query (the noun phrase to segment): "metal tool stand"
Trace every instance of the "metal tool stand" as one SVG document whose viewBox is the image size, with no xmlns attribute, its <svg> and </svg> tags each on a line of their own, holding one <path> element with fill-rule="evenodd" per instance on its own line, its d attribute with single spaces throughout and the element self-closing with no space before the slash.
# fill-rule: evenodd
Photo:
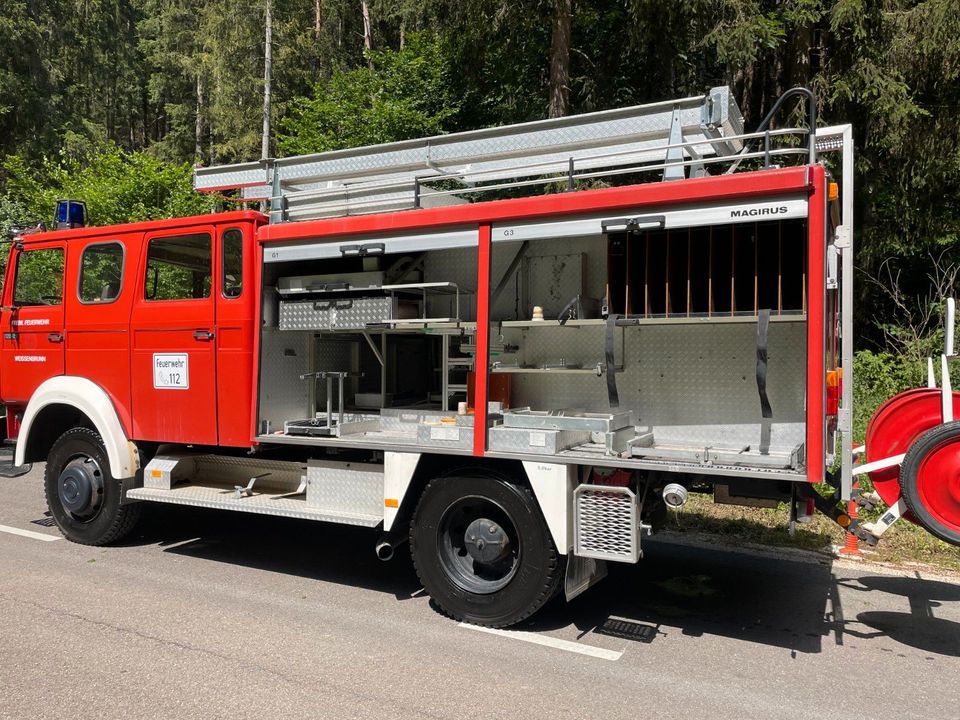
<svg viewBox="0 0 960 720">
<path fill-rule="evenodd" d="M 321 428 L 318 422 L 317 433 L 322 434 L 333 435 L 338 434 L 338 429 L 344 424 L 344 379 L 351 377 L 362 377 L 362 373 L 343 371 L 316 371 L 300 375 L 301 381 L 312 377 L 315 381 L 326 380 L 326 394 L 325 433 L 320 433 Z M 333 393 L 333 383 L 336 379 L 338 387 L 338 412 L 336 420 L 334 420 L 332 403 Z"/>
</svg>

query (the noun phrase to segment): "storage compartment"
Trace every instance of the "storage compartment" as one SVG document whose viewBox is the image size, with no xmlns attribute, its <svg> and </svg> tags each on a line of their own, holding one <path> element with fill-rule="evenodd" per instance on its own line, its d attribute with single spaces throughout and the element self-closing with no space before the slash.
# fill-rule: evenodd
<svg viewBox="0 0 960 720">
<path fill-rule="evenodd" d="M 402 424 L 402 430 L 385 427 L 383 413 L 389 407 L 417 407 L 431 412 L 454 411 L 467 394 L 466 374 L 473 369 L 473 355 L 459 350 L 475 339 L 463 329 L 475 318 L 476 234 L 471 238 L 442 234 L 441 241 L 454 243 L 446 248 L 427 232 L 414 237 L 341 243 L 338 239 L 273 251 L 265 263 L 262 320 L 258 432 L 262 435 L 305 442 L 378 442 L 393 432 L 395 441 L 416 445 L 419 424 Z M 467 429 L 459 446 L 469 447 L 472 428 Z"/>
<path fill-rule="evenodd" d="M 548 319 L 492 317 L 494 343 L 518 348 L 510 358 L 494 357 L 491 378 L 512 375 L 511 409 L 504 412 L 501 426 L 490 426 L 488 446 L 492 451 L 515 454 L 558 454 L 585 462 L 607 458 L 634 459 L 642 466 L 733 473 L 757 471 L 801 474 L 805 466 L 806 323 L 803 292 L 806 245 L 805 219 L 786 219 L 612 233 L 528 243 L 525 254 L 588 258 L 583 279 L 557 291 L 561 296 L 579 289 L 588 297 L 601 292 L 610 313 L 621 317 L 613 325 L 601 318 L 558 323 Z M 774 415 L 768 422 L 762 416 L 757 382 L 757 316 L 768 308 L 772 316 L 767 339 L 767 392 Z M 494 241 L 493 266 L 516 254 L 516 245 Z M 769 444 L 764 439 L 764 424 L 769 422 Z"/>
<path fill-rule="evenodd" d="M 383 465 L 311 460 L 308 465 L 306 475 L 306 503 L 308 507 L 317 509 L 331 515 L 382 517 L 384 473 Z"/>
<path fill-rule="evenodd" d="M 806 223 L 802 218 L 749 221 L 517 240 L 494 234 L 491 254 L 488 368 L 479 368 L 474 302 L 461 302 L 460 290 L 476 282 L 476 249 L 422 250 L 360 258 L 311 259 L 269 266 L 266 281 L 279 289 L 264 295 L 264 329 L 259 413 L 261 432 L 293 442 L 403 447 L 467 454 L 474 449 L 476 372 L 488 372 L 486 446 L 490 452 L 523 458 L 557 456 L 574 463 L 734 475 L 755 473 L 798 480 L 805 467 L 806 321 L 805 314 Z M 758 314 L 771 310 L 767 342 L 766 390 L 774 417 L 763 419 L 756 378 Z M 342 388 L 302 379 L 319 374 L 343 375 Z M 458 403 L 465 401 L 472 412 L 458 416 Z"/>
</svg>

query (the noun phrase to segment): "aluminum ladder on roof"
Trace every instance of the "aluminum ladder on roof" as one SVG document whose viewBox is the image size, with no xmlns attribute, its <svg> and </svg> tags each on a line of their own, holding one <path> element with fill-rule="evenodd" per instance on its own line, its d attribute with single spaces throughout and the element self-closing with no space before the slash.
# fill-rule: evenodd
<svg viewBox="0 0 960 720">
<path fill-rule="evenodd" d="M 245 200 L 271 199 L 271 223 L 455 204 L 469 201 L 469 196 L 481 190 L 564 182 L 572 189 L 576 180 L 659 163 L 665 180 L 679 179 L 704 173 L 701 161 L 732 156 L 742 149 L 743 118 L 729 88 L 716 86 L 705 95 L 586 114 L 309 155 L 194 169 L 194 188 L 206 192 L 240 189 Z M 460 185 L 453 189 L 430 185 L 439 180 Z"/>
</svg>

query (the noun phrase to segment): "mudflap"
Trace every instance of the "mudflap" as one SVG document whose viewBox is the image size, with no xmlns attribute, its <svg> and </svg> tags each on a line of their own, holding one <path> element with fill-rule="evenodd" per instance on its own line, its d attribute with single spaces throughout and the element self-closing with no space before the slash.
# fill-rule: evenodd
<svg viewBox="0 0 960 720">
<path fill-rule="evenodd" d="M 5 445 L 0 448 L 0 478 L 14 478 L 22 476 L 28 473 L 32 470 L 32 463 L 27 463 L 20 466 L 14 466 L 13 462 L 15 451 L 15 445 Z"/>
<path fill-rule="evenodd" d="M 568 602 L 581 594 L 593 585 L 607 576 L 607 561 L 575 556 L 572 551 L 568 553 L 564 589 L 565 597 Z"/>
<path fill-rule="evenodd" d="M 16 478 L 24 475 L 28 473 L 32 470 L 32 464 L 29 463 L 21 466 L 15 466 L 10 462 L 0 462 L 0 477 L 5 478 Z"/>
</svg>

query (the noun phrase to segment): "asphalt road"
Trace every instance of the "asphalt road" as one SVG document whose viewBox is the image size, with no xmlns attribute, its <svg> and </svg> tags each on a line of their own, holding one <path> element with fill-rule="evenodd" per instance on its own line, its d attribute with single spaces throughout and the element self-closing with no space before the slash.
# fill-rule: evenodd
<svg viewBox="0 0 960 720">
<path fill-rule="evenodd" d="M 484 718 L 792 718 L 960 718 L 960 585 L 909 575 L 892 575 L 871 567 L 834 564 L 651 541 L 639 566 L 613 566 L 609 578 L 570 604 L 555 602 L 515 633 L 485 633 L 441 617 L 422 593 L 404 547 L 390 564 L 375 560 L 373 531 L 154 505 L 134 535 L 118 547 L 93 548 L 10 533 L 10 528 L 57 538 L 47 517 L 37 468 L 28 477 L 0 480 L 0 676 L 0 718 Z"/>
</svg>

